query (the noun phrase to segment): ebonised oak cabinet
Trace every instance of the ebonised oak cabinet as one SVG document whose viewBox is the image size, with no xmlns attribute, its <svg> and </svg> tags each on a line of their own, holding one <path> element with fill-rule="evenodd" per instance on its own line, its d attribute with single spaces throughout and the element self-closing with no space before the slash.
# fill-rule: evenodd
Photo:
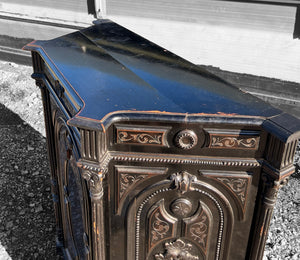
<svg viewBox="0 0 300 260">
<path fill-rule="evenodd" d="M 48 41 L 34 41 L 24 48 L 32 52 L 34 72 L 32 76 L 41 89 L 43 101 L 51 172 L 52 189 L 57 228 L 57 245 L 65 259 L 116 259 L 120 260 L 167 259 L 262 259 L 268 228 L 278 189 L 285 184 L 294 170 L 293 159 L 300 132 L 299 120 L 276 109 L 162 48 L 108 20 L 103 20 L 86 29 Z"/>
</svg>

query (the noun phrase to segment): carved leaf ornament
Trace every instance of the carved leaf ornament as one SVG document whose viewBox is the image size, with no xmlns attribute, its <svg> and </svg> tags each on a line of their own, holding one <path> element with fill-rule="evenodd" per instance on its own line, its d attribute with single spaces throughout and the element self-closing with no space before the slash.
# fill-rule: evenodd
<svg viewBox="0 0 300 260">
<path fill-rule="evenodd" d="M 192 225 L 191 224 L 190 231 L 191 235 L 194 239 L 195 240 L 205 248 L 206 246 L 206 239 L 208 231 L 208 227 L 206 223 L 207 217 L 206 216 L 202 216 L 201 221 L 196 223 Z"/>
<path fill-rule="evenodd" d="M 122 197 L 126 191 L 127 190 L 132 186 L 141 180 L 142 180 L 148 176 L 146 175 L 138 175 L 124 174 L 120 174 L 120 198 L 122 198 Z"/>
<path fill-rule="evenodd" d="M 155 214 L 155 220 L 152 225 L 152 229 L 153 229 L 151 232 L 152 236 L 151 240 L 151 244 L 155 243 L 155 242 L 164 238 L 167 234 L 170 228 L 169 224 L 165 221 L 159 218 L 160 213 L 158 212 L 156 213 Z"/>
<path fill-rule="evenodd" d="M 225 137 L 212 137 L 211 146 L 212 147 L 234 148 L 255 148 L 257 144 L 257 138 L 253 138 Z"/>
<path fill-rule="evenodd" d="M 130 143 L 149 144 L 156 144 L 161 145 L 162 143 L 162 133 L 155 134 L 147 133 L 139 133 L 131 132 L 122 131 L 118 132 L 118 142 L 123 143 Z"/>
<path fill-rule="evenodd" d="M 232 190 L 238 197 L 242 202 L 243 204 L 245 201 L 245 196 L 247 189 L 248 180 L 244 178 L 222 178 L 220 177 L 216 179 L 218 179 L 226 185 L 230 187 Z"/>
<path fill-rule="evenodd" d="M 186 243 L 180 239 L 177 239 L 177 240 L 173 242 L 165 243 L 166 252 L 164 254 L 160 253 L 155 255 L 155 259 L 158 260 L 199 260 L 199 257 L 197 256 L 192 255 L 191 252 L 193 249 L 193 245 L 189 243 Z"/>
</svg>

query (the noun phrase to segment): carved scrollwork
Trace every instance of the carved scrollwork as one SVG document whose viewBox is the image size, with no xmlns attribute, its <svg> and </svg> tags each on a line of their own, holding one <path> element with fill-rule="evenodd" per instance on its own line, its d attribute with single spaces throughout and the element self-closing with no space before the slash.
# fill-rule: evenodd
<svg viewBox="0 0 300 260">
<path fill-rule="evenodd" d="M 170 128 L 168 127 L 156 127 L 142 126 L 120 125 L 116 125 L 117 132 L 116 133 L 116 142 L 120 144 L 133 144 L 150 145 L 163 146 L 167 146 L 167 144 L 166 135 Z"/>
<path fill-rule="evenodd" d="M 162 239 L 169 234 L 168 233 L 168 232 L 170 228 L 169 224 L 165 221 L 160 218 L 160 212 L 157 212 L 154 214 L 155 218 L 154 222 L 152 223 L 151 240 L 151 245 Z"/>
<path fill-rule="evenodd" d="M 138 182 L 148 177 L 148 175 L 140 175 L 142 174 L 135 175 L 126 173 L 124 174 L 120 174 L 120 195 L 119 193 L 120 198 L 122 198 L 124 194 L 127 190 Z"/>
<path fill-rule="evenodd" d="M 258 138 L 253 138 L 255 137 L 250 138 L 240 137 L 234 137 L 226 136 L 228 137 L 220 136 L 219 136 L 212 137 L 212 138 L 210 146 L 211 147 L 232 148 L 251 148 L 253 149 L 257 147 Z"/>
<path fill-rule="evenodd" d="M 162 133 L 140 133 L 125 131 L 121 131 L 119 132 L 118 133 L 118 143 L 131 143 L 150 144 L 156 144 L 161 145 L 162 143 Z"/>
<path fill-rule="evenodd" d="M 245 202 L 246 198 L 245 198 L 248 186 L 248 178 L 228 178 L 218 177 L 217 179 L 223 183 L 231 189 L 236 195 L 239 198 L 243 205 L 245 204 Z"/>
<path fill-rule="evenodd" d="M 191 243 L 187 243 L 180 239 L 175 240 L 177 241 L 165 243 L 166 252 L 162 254 L 163 253 L 157 254 L 155 255 L 155 259 L 158 260 L 197 260 L 200 258 L 197 256 L 192 254 L 191 252 L 193 251 L 194 247 Z"/>
<path fill-rule="evenodd" d="M 203 215 L 202 215 L 200 219 L 200 221 L 195 223 L 190 226 L 189 231 L 191 235 L 191 237 L 195 240 L 201 245 L 205 248 L 206 247 L 206 243 L 208 231 L 207 216 Z"/>
<path fill-rule="evenodd" d="M 149 216 L 149 250 L 154 246 L 164 239 L 173 237 L 174 235 L 175 228 L 177 221 L 177 219 L 170 215 L 169 215 L 165 209 L 163 200 L 162 199 L 153 211 Z"/>
<path fill-rule="evenodd" d="M 184 171 L 183 172 L 175 173 L 171 175 L 171 180 L 173 180 L 174 186 L 177 189 L 184 193 L 190 190 L 193 190 L 192 186 L 193 182 L 195 182 L 197 181 L 197 177 L 188 173 L 189 172 Z"/>
<path fill-rule="evenodd" d="M 246 172 L 216 171 L 201 171 L 201 173 L 205 176 L 209 178 L 212 178 L 222 184 L 230 192 L 230 196 L 234 195 L 233 196 L 235 203 L 235 204 L 238 208 L 240 216 L 242 219 L 245 215 L 245 214 L 247 203 L 249 190 L 251 186 L 252 178 L 252 173 L 250 172 Z"/>
<path fill-rule="evenodd" d="M 211 226 L 210 223 L 212 219 L 211 213 L 205 204 L 201 204 L 201 205 L 198 210 L 197 213 L 189 218 L 184 219 L 185 227 L 185 236 L 196 242 L 202 249 L 205 255 L 208 247 L 210 230 Z"/>
</svg>

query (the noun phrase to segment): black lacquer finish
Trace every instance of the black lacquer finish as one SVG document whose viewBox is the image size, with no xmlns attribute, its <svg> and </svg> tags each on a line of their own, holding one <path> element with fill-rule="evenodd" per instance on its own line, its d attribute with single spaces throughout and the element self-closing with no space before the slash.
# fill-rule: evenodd
<svg viewBox="0 0 300 260">
<path fill-rule="evenodd" d="M 270 219 L 278 189 L 287 182 L 289 175 L 293 173 L 293 160 L 300 128 L 300 121 L 243 92 L 187 61 L 108 20 L 104 20 L 86 29 L 48 41 L 38 41 L 28 44 L 25 49 L 32 51 L 34 72 L 33 77 L 41 88 L 44 106 L 54 203 L 57 222 L 57 246 L 66 259 L 175 259 L 262 259 Z"/>
</svg>

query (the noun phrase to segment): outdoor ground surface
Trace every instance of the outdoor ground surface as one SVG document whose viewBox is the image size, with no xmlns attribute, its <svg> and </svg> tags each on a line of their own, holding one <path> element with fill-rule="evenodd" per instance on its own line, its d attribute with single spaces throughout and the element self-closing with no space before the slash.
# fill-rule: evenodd
<svg viewBox="0 0 300 260">
<path fill-rule="evenodd" d="M 0 260 L 19 259 L 56 259 L 55 240 L 55 227 L 50 190 L 49 172 L 46 148 L 46 141 L 44 134 L 42 107 L 39 91 L 30 77 L 32 71 L 31 67 L 23 66 L 7 62 L 0 62 Z M 280 260 L 285 259 L 300 260 L 300 178 L 291 178 L 289 184 L 280 190 L 271 225 L 266 247 L 264 259 Z M 300 176 L 300 151 L 299 146 L 296 159 L 298 173 Z"/>
</svg>

